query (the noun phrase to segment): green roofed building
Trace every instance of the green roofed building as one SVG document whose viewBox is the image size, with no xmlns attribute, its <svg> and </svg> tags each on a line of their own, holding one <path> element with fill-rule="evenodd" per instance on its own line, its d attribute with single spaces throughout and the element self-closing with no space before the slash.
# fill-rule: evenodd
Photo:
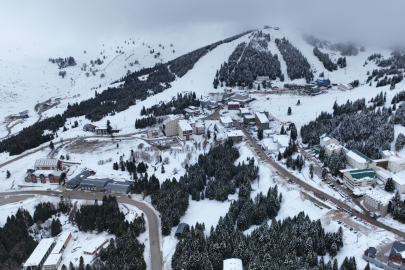
<svg viewBox="0 0 405 270">
<path fill-rule="evenodd" d="M 312 154 L 313 156 L 317 156 L 319 153 L 322 147 L 320 146 L 322 145 L 315 145 L 312 150 Z"/>
<path fill-rule="evenodd" d="M 362 169 L 373 168 L 375 167 L 375 163 L 374 161 L 358 151 L 354 149 L 353 149 L 346 153 L 346 159 L 348 164 L 353 168 Z"/>
<path fill-rule="evenodd" d="M 370 169 L 360 169 L 348 170 L 344 171 L 343 179 L 346 186 L 352 191 L 357 188 L 367 187 L 372 185 L 376 183 L 377 177 L 373 169 L 369 168 Z"/>
</svg>

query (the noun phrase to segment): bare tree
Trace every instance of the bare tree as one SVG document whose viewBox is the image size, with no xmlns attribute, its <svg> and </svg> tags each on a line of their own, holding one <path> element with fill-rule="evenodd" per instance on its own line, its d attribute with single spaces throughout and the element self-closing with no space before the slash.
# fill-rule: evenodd
<svg viewBox="0 0 405 270">
<path fill-rule="evenodd" d="M 169 164 L 170 162 L 169 157 L 165 157 L 163 161 L 164 164 Z"/>
<path fill-rule="evenodd" d="M 176 167 L 173 169 L 173 173 L 174 175 L 178 173 L 178 169 Z"/>
<path fill-rule="evenodd" d="M 140 143 L 138 146 L 138 149 L 142 149 L 144 147 L 144 143 Z"/>
<path fill-rule="evenodd" d="M 191 160 L 192 156 L 192 154 L 190 151 L 189 154 L 188 152 L 186 156 L 188 160 Z"/>
</svg>

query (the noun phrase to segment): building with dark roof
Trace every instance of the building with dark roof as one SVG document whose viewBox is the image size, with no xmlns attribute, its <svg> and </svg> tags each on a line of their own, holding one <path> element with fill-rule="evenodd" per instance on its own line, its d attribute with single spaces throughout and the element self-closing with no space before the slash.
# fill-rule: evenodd
<svg viewBox="0 0 405 270">
<path fill-rule="evenodd" d="M 83 190 L 100 191 L 104 191 L 104 189 L 107 185 L 108 183 L 112 181 L 112 180 L 107 178 L 101 179 L 92 179 L 86 178 L 81 181 L 80 184 L 79 188 Z"/>
<path fill-rule="evenodd" d="M 67 181 L 66 186 L 68 188 L 74 189 L 75 188 L 79 185 L 82 180 L 92 174 L 91 173 L 89 170 L 85 170 L 80 173 L 73 178 Z"/>
<path fill-rule="evenodd" d="M 376 256 L 377 251 L 376 248 L 372 247 L 369 247 L 364 253 L 365 256 L 375 258 Z"/>
<path fill-rule="evenodd" d="M 175 233 L 175 237 L 180 238 L 181 238 L 181 236 L 186 225 L 188 226 L 188 224 L 186 223 L 180 223 L 177 228 Z"/>
<path fill-rule="evenodd" d="M 125 194 L 129 193 L 130 189 L 132 183 L 128 182 L 121 182 L 114 181 L 110 182 L 105 186 L 104 191 L 111 193 L 118 194 Z"/>
<path fill-rule="evenodd" d="M 390 252 L 389 259 L 391 261 L 401 264 L 405 263 L 405 244 L 402 243 L 398 241 L 394 241 Z"/>
<path fill-rule="evenodd" d="M 83 126 L 83 130 L 86 131 L 94 132 L 94 131 L 96 127 L 96 126 L 91 124 L 87 124 Z"/>
<path fill-rule="evenodd" d="M 323 86 L 329 86 L 331 83 L 329 79 L 320 80 L 322 79 L 318 79 L 315 81 L 318 85 Z"/>
</svg>

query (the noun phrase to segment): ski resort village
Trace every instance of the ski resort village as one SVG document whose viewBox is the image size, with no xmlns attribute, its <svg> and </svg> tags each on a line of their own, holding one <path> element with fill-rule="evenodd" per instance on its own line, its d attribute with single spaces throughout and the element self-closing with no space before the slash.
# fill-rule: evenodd
<svg viewBox="0 0 405 270">
<path fill-rule="evenodd" d="M 405 52 L 402 47 L 381 47 L 303 33 L 288 25 L 267 23 L 253 29 L 213 35 L 195 31 L 188 38 L 190 42 L 178 42 L 174 36 L 146 38 L 133 32 L 120 38 L 97 37 L 85 46 L 43 44 L 38 39 L 13 46 L 0 45 L 0 111 L 3 116 L 0 128 L 0 269 L 55 270 L 108 270 L 115 269 L 146 270 L 219 270 L 304 269 L 312 270 L 405 269 Z"/>
</svg>

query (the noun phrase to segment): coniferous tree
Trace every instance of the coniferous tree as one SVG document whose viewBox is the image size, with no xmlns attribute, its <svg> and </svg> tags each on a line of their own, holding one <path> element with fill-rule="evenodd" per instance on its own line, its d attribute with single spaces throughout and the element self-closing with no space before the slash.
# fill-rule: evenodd
<svg viewBox="0 0 405 270">
<path fill-rule="evenodd" d="M 11 174 L 7 169 L 6 176 L 6 178 L 10 178 Z"/>
<path fill-rule="evenodd" d="M 366 270 L 370 270 L 371 269 L 368 261 L 367 264 L 365 268 L 363 269 Z"/>
<path fill-rule="evenodd" d="M 389 192 L 394 192 L 395 188 L 395 187 L 392 177 L 389 177 L 387 180 L 386 185 L 385 183 L 385 187 L 384 189 Z"/>
<path fill-rule="evenodd" d="M 263 139 L 263 129 L 259 128 L 258 133 L 258 139 L 261 140 Z"/>
<path fill-rule="evenodd" d="M 51 140 L 49 146 L 51 150 L 54 150 L 54 145 L 52 141 Z"/>
<path fill-rule="evenodd" d="M 287 114 L 290 115 L 291 115 L 291 107 L 288 107 L 288 109 Z"/>
<path fill-rule="evenodd" d="M 279 162 L 282 158 L 281 153 L 281 152 L 278 153 L 278 158 L 277 158 Z"/>
</svg>

